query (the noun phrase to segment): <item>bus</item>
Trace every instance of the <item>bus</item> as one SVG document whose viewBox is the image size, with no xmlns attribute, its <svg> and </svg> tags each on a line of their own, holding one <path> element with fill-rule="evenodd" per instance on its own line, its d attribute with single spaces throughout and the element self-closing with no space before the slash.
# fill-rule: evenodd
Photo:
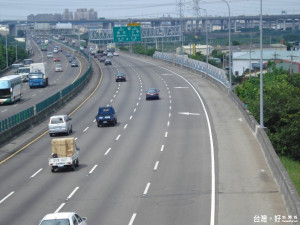
<svg viewBox="0 0 300 225">
<path fill-rule="evenodd" d="M 21 76 L 17 75 L 9 75 L 0 78 L 0 104 L 12 104 L 16 101 L 21 99 L 21 87 L 22 81 Z"/>
</svg>

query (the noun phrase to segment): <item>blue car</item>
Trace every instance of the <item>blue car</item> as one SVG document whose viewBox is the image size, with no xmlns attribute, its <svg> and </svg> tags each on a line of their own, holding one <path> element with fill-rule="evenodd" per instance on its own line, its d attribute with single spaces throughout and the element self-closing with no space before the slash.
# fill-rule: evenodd
<svg viewBox="0 0 300 225">
<path fill-rule="evenodd" d="M 112 106 L 109 106 L 105 107 L 100 107 L 96 116 L 97 125 L 98 127 L 106 125 L 110 125 L 115 126 L 117 123 L 117 117 L 114 108 Z"/>
</svg>

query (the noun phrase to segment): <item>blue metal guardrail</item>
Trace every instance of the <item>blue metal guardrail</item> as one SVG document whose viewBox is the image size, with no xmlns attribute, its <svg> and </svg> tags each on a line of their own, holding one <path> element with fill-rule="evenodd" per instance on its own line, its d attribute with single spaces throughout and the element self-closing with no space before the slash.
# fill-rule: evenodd
<svg viewBox="0 0 300 225">
<path fill-rule="evenodd" d="M 88 69 L 81 77 L 71 84 L 62 90 L 53 95 L 46 99 L 41 102 L 38 103 L 34 106 L 28 108 L 16 114 L 5 119 L 0 122 L 0 133 L 1 133 L 17 125 L 25 120 L 29 119 L 40 112 L 46 109 L 59 100 L 70 93 L 72 91 L 78 87 L 82 82 L 84 82 L 91 70 L 92 66 L 91 61 L 89 61 L 89 65 Z M 87 54 L 86 53 L 82 51 L 82 52 L 86 58 L 89 58 Z"/>
<path fill-rule="evenodd" d="M 179 55 L 168 53 L 158 52 L 156 51 L 153 56 L 155 58 L 160 60 L 167 61 L 171 63 L 187 67 L 203 73 L 209 76 L 219 82 L 226 87 L 229 88 L 229 83 L 228 79 L 226 75 L 226 71 L 206 63 L 192 59 L 190 59 L 183 55 Z"/>
</svg>

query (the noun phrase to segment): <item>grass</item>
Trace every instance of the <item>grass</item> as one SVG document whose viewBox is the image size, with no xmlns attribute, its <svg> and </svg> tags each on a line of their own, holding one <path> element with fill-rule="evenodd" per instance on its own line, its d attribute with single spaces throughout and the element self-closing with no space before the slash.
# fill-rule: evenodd
<svg viewBox="0 0 300 225">
<path fill-rule="evenodd" d="M 286 157 L 280 156 L 280 159 L 281 161 L 288 173 L 298 192 L 299 196 L 300 194 L 300 162 L 296 161 Z"/>
</svg>

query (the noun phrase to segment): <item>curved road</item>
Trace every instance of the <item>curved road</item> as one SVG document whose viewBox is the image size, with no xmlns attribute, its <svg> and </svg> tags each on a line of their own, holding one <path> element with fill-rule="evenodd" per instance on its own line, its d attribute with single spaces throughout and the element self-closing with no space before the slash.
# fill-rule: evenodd
<svg viewBox="0 0 300 225">
<path fill-rule="evenodd" d="M 285 207 L 258 145 L 239 112 L 228 98 L 211 84 L 199 76 L 187 71 L 156 61 L 128 55 L 112 58 L 113 66 L 102 66 L 103 75 L 99 88 L 85 104 L 72 114 L 74 132 L 72 136 L 76 137 L 80 152 L 80 167 L 74 171 L 60 171 L 52 174 L 47 162 L 51 149 L 50 142 L 52 138 L 46 134 L 15 156 L 0 165 L 0 209 L 1 224 L 37 224 L 45 214 L 56 211 L 75 211 L 88 218 L 88 224 L 161 224 L 165 225 L 200 224 L 241 225 L 254 224 L 255 215 L 269 220 L 267 224 L 289 224 L 273 222 L 275 215 L 288 216 Z M 112 104 L 117 111 L 118 123 L 116 127 L 104 127 L 98 128 L 94 120 L 98 107 Z M 145 89 L 156 86 L 160 91 L 161 100 L 145 101 Z M 118 72 L 127 73 L 127 82 L 116 83 L 113 76 Z M 94 76 L 100 75 L 100 71 L 94 70 Z"/>
<path fill-rule="evenodd" d="M 1 105 L 0 110 L 0 121 L 18 113 L 42 101 L 56 93 L 72 83 L 76 79 L 82 75 L 88 68 L 88 63 L 85 57 L 80 54 L 76 54 L 67 48 L 63 47 L 63 52 L 55 53 L 54 52 L 54 56 L 58 56 L 61 58 L 61 62 L 54 62 L 52 58 L 46 58 L 46 51 L 40 51 L 39 46 L 32 40 L 33 45 L 34 53 L 33 59 L 35 63 L 45 62 L 45 69 L 46 69 L 49 81 L 49 86 L 42 88 L 38 88 L 30 89 L 28 83 L 22 83 L 22 96 L 21 100 L 12 105 Z M 65 54 L 65 53 L 69 51 L 77 58 L 79 63 L 79 67 L 71 67 Z M 55 72 L 55 65 L 59 63 L 62 64 L 63 72 Z M 53 43 L 48 45 L 48 50 L 52 52 L 53 46 L 57 44 L 53 42 Z"/>
</svg>

